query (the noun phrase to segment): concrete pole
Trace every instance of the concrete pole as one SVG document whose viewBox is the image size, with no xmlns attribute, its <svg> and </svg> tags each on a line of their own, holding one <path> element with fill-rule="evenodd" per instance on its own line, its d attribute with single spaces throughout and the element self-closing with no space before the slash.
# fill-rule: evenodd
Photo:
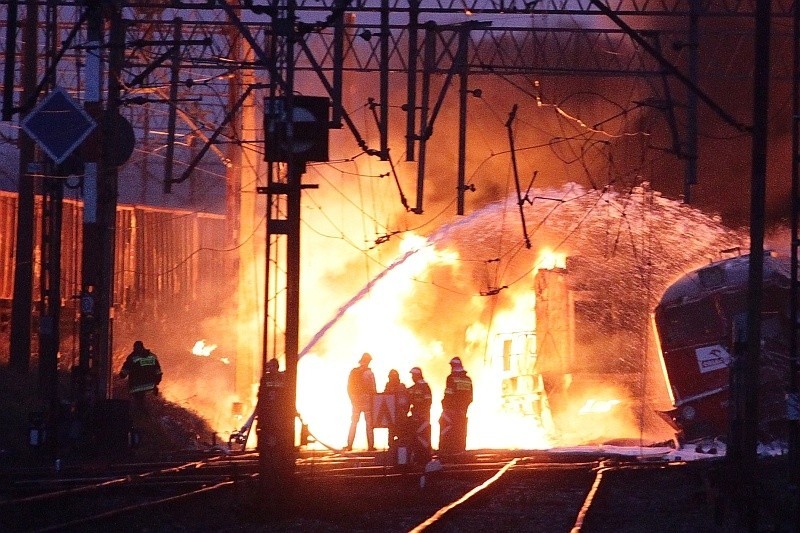
<svg viewBox="0 0 800 533">
<path fill-rule="evenodd" d="M 31 344 L 32 278 L 34 226 L 34 178 L 30 176 L 28 166 L 34 161 L 35 143 L 21 128 L 19 134 L 19 165 L 18 202 L 14 288 L 11 316 L 10 367 L 21 373 L 27 373 L 29 369 Z M 38 9 L 36 0 L 26 0 L 25 23 L 23 29 L 23 58 L 21 72 L 23 107 L 32 106 L 30 101 L 36 92 L 38 68 Z M 21 111 L 20 122 L 24 117 L 27 111 Z"/>
<path fill-rule="evenodd" d="M 747 331 L 747 353 L 743 362 L 742 391 L 744 395 L 742 420 L 741 459 L 738 478 L 741 482 L 744 525 L 751 531 L 756 531 L 758 523 L 758 504 L 756 486 L 757 460 L 759 371 L 761 342 L 761 312 L 763 296 L 763 276 L 766 180 L 768 132 L 770 41 L 771 0 L 756 0 L 752 144 L 750 237 L 751 245 L 749 259 Z"/>
<path fill-rule="evenodd" d="M 243 143 L 238 148 L 240 155 L 238 171 L 240 178 L 240 187 L 236 193 L 239 197 L 238 260 L 238 323 L 236 373 L 236 392 L 247 407 L 255 407 L 251 401 L 255 396 L 262 371 L 260 351 L 259 321 L 261 300 L 259 293 L 254 287 L 259 287 L 261 270 L 257 266 L 256 257 L 261 253 L 259 239 L 253 238 L 256 228 L 256 204 L 257 200 L 256 181 L 258 165 L 262 156 Z M 256 129 L 256 110 L 252 91 L 241 107 L 241 125 L 236 135 L 240 141 L 253 140 Z M 242 85 L 238 88 L 237 93 L 254 82 L 253 70 L 244 70 L 241 79 Z M 251 61 L 254 55 L 248 44 L 242 43 L 242 61 Z"/>
<path fill-rule="evenodd" d="M 787 398 L 788 402 L 787 411 L 790 426 L 788 439 L 790 472 L 789 477 L 790 494 L 794 494 L 795 524 L 800 520 L 800 389 L 798 385 L 800 366 L 800 357 L 798 353 L 798 334 L 800 330 L 798 323 L 800 289 L 798 282 L 798 248 L 800 244 L 799 228 L 800 224 L 800 2 L 795 2 L 793 13 L 793 32 L 794 38 L 792 87 L 792 174 L 791 233 L 791 248 L 790 333 L 790 360 Z"/>
</svg>

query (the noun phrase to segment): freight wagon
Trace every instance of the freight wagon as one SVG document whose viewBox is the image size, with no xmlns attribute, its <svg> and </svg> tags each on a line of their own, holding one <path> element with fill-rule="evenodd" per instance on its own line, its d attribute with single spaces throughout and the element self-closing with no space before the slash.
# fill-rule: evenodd
<svg viewBox="0 0 800 533">
<path fill-rule="evenodd" d="M 182 309 L 195 308 L 214 299 L 209 296 L 209 288 L 219 287 L 226 278 L 224 273 L 231 263 L 224 250 L 231 247 L 226 244 L 226 227 L 224 215 L 176 209 L 120 204 L 117 208 L 117 217 L 113 302 L 117 318 L 134 315 L 151 317 L 154 321 Z M 65 198 L 63 207 L 61 267 L 62 325 L 62 330 L 69 333 L 74 327 L 71 323 L 77 320 L 76 299 L 80 286 L 82 238 L 82 202 Z M 17 216 L 17 193 L 0 191 L 0 336 L 0 346 L 7 347 L 15 267 Z M 39 301 L 41 231 L 41 201 L 37 196 L 34 217 L 33 301 Z M 38 309 L 34 305 L 34 316 Z"/>
</svg>

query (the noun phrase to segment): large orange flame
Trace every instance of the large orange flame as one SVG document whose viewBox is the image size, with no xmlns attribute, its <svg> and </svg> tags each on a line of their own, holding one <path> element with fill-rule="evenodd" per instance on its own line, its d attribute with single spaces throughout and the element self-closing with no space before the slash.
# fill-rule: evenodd
<svg viewBox="0 0 800 533">
<path fill-rule="evenodd" d="M 537 358 L 534 278 L 540 269 L 566 269 L 566 253 L 543 247 L 525 278 L 503 293 L 504 305 L 491 313 L 482 312 L 495 303 L 479 293 L 462 295 L 456 308 L 448 307 L 446 302 L 431 302 L 429 286 L 437 282 L 437 274 L 446 271 L 452 280 L 460 276 L 463 265 L 456 250 L 435 245 L 423 237 L 410 234 L 403 239 L 399 254 L 413 253 L 372 286 L 366 295 L 348 308 L 319 344 L 314 346 L 298 361 L 297 409 L 318 442 L 315 446 L 343 447 L 346 441 L 351 409 L 346 390 L 347 375 L 363 352 L 371 352 L 378 391 L 382 391 L 390 369 L 399 370 L 402 381 L 410 385 L 409 369 L 415 366 L 422 368 L 434 396 L 431 418 L 433 447 L 438 447 L 438 424 L 445 380 L 450 369 L 447 361 L 454 355 L 461 356 L 474 383 L 474 401 L 469 411 L 468 449 L 505 448 L 543 449 L 559 444 L 590 440 L 618 430 L 618 425 L 606 425 L 606 418 L 617 417 L 618 395 L 601 393 L 591 398 L 582 397 L 558 416 L 554 414 L 537 368 Z M 446 329 L 453 316 L 460 313 L 464 316 L 486 317 L 472 322 L 459 332 L 463 353 L 447 353 L 443 339 L 454 334 Z M 433 305 L 441 314 L 441 320 L 421 324 L 414 321 L 417 309 Z M 216 346 L 201 339 L 192 349 L 193 354 L 209 357 Z M 221 432 L 239 429 L 231 423 L 240 423 L 247 417 L 223 418 L 227 427 L 220 427 Z M 355 447 L 366 448 L 364 422 L 360 421 Z M 387 445 L 386 429 L 377 429 L 375 442 L 379 448 Z M 255 405 L 255 390 L 249 404 Z"/>
<path fill-rule="evenodd" d="M 453 354 L 445 354 L 441 342 L 427 341 L 406 325 L 410 299 L 412 307 L 417 284 L 431 283 L 432 269 L 441 268 L 459 269 L 458 252 L 449 249 L 439 250 L 420 237 L 412 235 L 405 239 L 400 252 L 416 249 L 416 253 L 373 289 L 369 296 L 348 310 L 348 320 L 337 326 L 327 344 L 336 348 L 310 353 L 301 359 L 298 374 L 298 408 L 316 436 L 322 441 L 333 446 L 343 446 L 349 422 L 350 405 L 345 392 L 345 377 L 361 352 L 368 351 L 375 357 L 372 365 L 380 391 L 390 368 L 398 369 L 404 381 L 410 385 L 407 371 L 414 365 L 422 368 L 434 394 L 432 421 L 434 446 L 438 445 L 438 426 L 444 382 L 449 369 L 447 362 Z M 501 334 L 515 331 L 533 331 L 535 295 L 532 290 L 519 290 L 510 295 L 512 307 L 496 314 L 490 324 L 475 321 L 463 334 L 466 346 L 484 347 L 482 362 L 467 369 L 474 381 L 475 398 L 469 412 L 468 448 L 545 448 L 551 445 L 546 403 L 537 412 L 509 410 L 502 396 L 503 380 L 509 373 L 503 366 Z M 537 262 L 539 268 L 564 267 L 566 255 L 545 248 Z M 488 302 L 476 294 L 470 300 L 470 306 L 481 307 Z M 356 446 L 366 446 L 362 424 L 357 435 Z M 385 444 L 385 431 L 379 429 L 376 442 Z M 530 273 L 530 283 L 522 285 L 530 289 L 535 270 Z M 351 355 L 341 358 L 342 349 Z"/>
</svg>

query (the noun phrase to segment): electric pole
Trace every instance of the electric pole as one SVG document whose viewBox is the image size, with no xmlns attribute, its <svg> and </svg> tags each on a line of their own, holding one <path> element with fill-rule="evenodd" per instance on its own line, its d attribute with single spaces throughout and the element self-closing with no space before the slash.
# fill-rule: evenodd
<svg viewBox="0 0 800 533">
<path fill-rule="evenodd" d="M 30 364 L 32 295 L 33 291 L 34 207 L 35 178 L 30 173 L 35 154 L 35 142 L 20 128 L 19 139 L 19 173 L 16 248 L 14 282 L 14 291 L 12 305 L 10 351 L 10 366 L 21 373 L 27 373 Z M 20 121 L 35 105 L 38 69 L 38 6 L 36 0 L 26 0 L 26 13 L 23 28 L 23 54 L 21 68 L 22 91 Z"/>
<path fill-rule="evenodd" d="M 124 32 L 119 5 L 111 3 L 90 2 L 88 6 L 87 35 L 85 110 L 100 125 L 87 140 L 83 187 L 84 202 L 82 268 L 80 311 L 80 354 L 78 370 L 78 398 L 90 408 L 100 401 L 111 398 L 111 347 L 115 237 L 118 182 L 116 151 L 107 142 L 111 139 L 118 143 L 118 111 L 120 91 L 119 79 L 124 53 Z M 104 17 L 103 6 L 109 16 L 110 30 L 108 53 L 109 64 L 107 110 L 103 108 Z"/>
<path fill-rule="evenodd" d="M 759 372 L 761 344 L 761 311 L 763 298 L 764 244 L 767 152 L 768 144 L 769 74 L 770 56 L 770 0 L 756 0 L 753 96 L 753 124 L 751 134 L 752 150 L 749 274 L 748 278 L 747 349 L 741 365 L 742 378 L 740 382 L 741 428 L 739 458 L 736 468 L 740 494 L 741 515 L 749 531 L 757 531 L 759 513 L 756 487 L 759 404 Z"/>
<path fill-rule="evenodd" d="M 800 297 L 798 253 L 800 242 L 799 228 L 800 224 L 800 2 L 794 2 L 793 15 L 793 33 L 794 37 L 792 79 L 792 128 L 791 211 L 791 224 L 790 269 L 791 275 L 790 298 L 790 354 L 787 399 L 787 416 L 789 423 L 788 453 L 790 466 L 789 477 L 789 492 L 794 494 L 795 524 L 800 520 L 800 389 L 799 384 L 800 361 L 798 337 L 800 330 L 798 322 L 798 297 Z"/>
<path fill-rule="evenodd" d="M 266 238 L 263 361 L 267 360 L 270 347 L 285 357 L 285 412 L 272 415 L 294 421 L 296 409 L 299 343 L 300 289 L 300 230 L 302 189 L 316 186 L 302 184 L 307 161 L 328 161 L 329 98 L 294 95 L 295 71 L 295 43 L 298 38 L 295 0 L 288 0 L 285 6 L 272 16 L 276 42 L 270 52 L 281 51 L 280 57 L 259 53 L 270 64 L 271 80 L 269 95 L 265 102 L 264 128 L 267 168 L 267 186 L 258 190 L 267 195 L 267 233 Z M 276 444 L 260 451 L 260 475 L 272 501 L 279 501 L 290 497 L 294 486 L 295 432 L 293 423 L 285 425 L 284 433 L 265 438 Z M 270 300 L 281 292 L 285 293 L 285 306 L 283 310 L 283 347 L 279 349 L 281 340 L 270 336 L 270 321 L 281 320 L 279 316 L 270 316 Z M 281 268 L 281 251 L 285 261 L 285 268 Z M 342 17 L 345 13 L 338 11 L 337 16 Z M 270 294 L 272 286 L 276 291 Z"/>
</svg>

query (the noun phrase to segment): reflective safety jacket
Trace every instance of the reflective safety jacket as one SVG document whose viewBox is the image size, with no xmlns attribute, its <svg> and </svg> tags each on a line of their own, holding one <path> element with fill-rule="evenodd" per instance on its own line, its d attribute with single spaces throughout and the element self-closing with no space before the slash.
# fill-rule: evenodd
<svg viewBox="0 0 800 533">
<path fill-rule="evenodd" d="M 454 371 L 447 377 L 446 384 L 442 406 L 444 410 L 451 410 L 466 413 L 468 406 L 473 402 L 473 387 L 471 378 L 467 376 L 466 371 Z"/>
<path fill-rule="evenodd" d="M 157 357 L 147 349 L 139 352 L 132 352 L 127 358 L 123 365 L 120 373 L 120 377 L 128 379 L 129 392 L 133 393 L 153 390 L 161 382 L 162 376 L 162 371 Z"/>
<path fill-rule="evenodd" d="M 295 413 L 289 402 L 288 390 L 286 386 L 286 381 L 284 372 L 267 372 L 264 376 L 261 383 L 258 394 L 258 401 L 256 409 L 260 427 L 282 427 L 286 419 L 293 422 Z"/>
<path fill-rule="evenodd" d="M 285 374 L 282 372 L 265 372 L 262 382 L 262 389 L 259 390 L 269 398 L 267 399 L 272 399 L 275 395 L 279 394 L 281 390 L 285 388 Z"/>
<path fill-rule="evenodd" d="M 413 418 L 430 418 L 430 412 L 432 401 L 432 395 L 430 387 L 424 380 L 416 381 L 408 390 L 410 406 L 410 413 Z"/>
</svg>

